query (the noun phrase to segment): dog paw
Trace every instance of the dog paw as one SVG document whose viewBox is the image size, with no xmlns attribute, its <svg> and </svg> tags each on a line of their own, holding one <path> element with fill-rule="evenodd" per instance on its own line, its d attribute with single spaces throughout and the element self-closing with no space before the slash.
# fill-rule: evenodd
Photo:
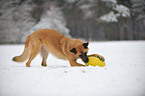
<svg viewBox="0 0 145 96">
<path fill-rule="evenodd" d="M 48 65 L 45 63 L 41 63 L 42 66 L 45 67 Z"/>
<path fill-rule="evenodd" d="M 105 58 L 103 56 L 99 55 L 96 57 L 103 61 L 105 61 Z"/>
<path fill-rule="evenodd" d="M 103 61 L 105 61 L 105 58 L 103 56 L 96 54 L 91 54 L 93 55 L 88 55 L 88 57 L 94 56 L 98 58 Z"/>
</svg>

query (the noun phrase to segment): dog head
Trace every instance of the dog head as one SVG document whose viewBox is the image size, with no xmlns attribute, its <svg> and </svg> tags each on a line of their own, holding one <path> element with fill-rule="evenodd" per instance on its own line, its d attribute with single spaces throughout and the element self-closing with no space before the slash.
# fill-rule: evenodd
<svg viewBox="0 0 145 96">
<path fill-rule="evenodd" d="M 90 43 L 86 42 L 88 43 L 83 43 L 78 45 L 70 50 L 70 51 L 76 58 L 80 58 L 86 63 L 88 63 L 89 60 L 87 56 L 88 50 L 88 44 Z"/>
</svg>

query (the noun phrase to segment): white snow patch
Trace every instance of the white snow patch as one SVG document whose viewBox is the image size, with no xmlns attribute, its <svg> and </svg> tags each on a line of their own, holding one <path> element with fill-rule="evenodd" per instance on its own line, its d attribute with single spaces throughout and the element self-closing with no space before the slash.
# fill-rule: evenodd
<svg viewBox="0 0 145 96">
<path fill-rule="evenodd" d="M 48 63 L 48 67 L 41 67 L 41 57 L 37 56 L 32 63 L 30 68 L 26 68 L 25 65 L 26 62 L 20 63 L 16 63 L 11 60 L 13 56 L 20 55 L 23 51 L 24 45 L 0 45 L 0 96 L 75 96 L 131 96 L 145 96 L 145 59 L 145 41 L 115 41 L 111 42 L 91 42 L 89 46 L 89 55 L 94 53 L 99 54 L 104 56 L 106 60 L 106 67 L 70 67 L 69 62 L 67 61 L 60 60 L 56 58 L 51 55 L 49 55 L 47 63 Z M 77 61 L 82 63 L 81 59 Z"/>
</svg>

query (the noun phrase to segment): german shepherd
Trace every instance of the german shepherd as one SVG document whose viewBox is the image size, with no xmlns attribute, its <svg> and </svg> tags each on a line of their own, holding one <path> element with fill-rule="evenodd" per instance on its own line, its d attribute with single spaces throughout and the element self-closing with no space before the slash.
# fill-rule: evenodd
<svg viewBox="0 0 145 96">
<path fill-rule="evenodd" d="M 43 29 L 36 31 L 29 35 L 27 39 L 26 38 L 24 53 L 23 51 L 22 55 L 14 57 L 13 60 L 17 62 L 22 62 L 26 60 L 29 56 L 29 58 L 26 64 L 27 67 L 30 67 L 31 62 L 37 55 L 40 51 L 42 57 L 42 61 L 41 65 L 43 66 L 47 66 L 46 61 L 46 60 L 48 56 L 49 52 L 53 54 L 55 56 L 60 59 L 69 60 L 71 66 L 85 66 L 85 65 L 77 63 L 76 61 L 79 57 L 80 58 L 86 63 L 89 61 L 87 56 L 88 50 L 88 41 L 87 43 L 83 43 L 81 40 L 77 39 L 72 39 L 67 37 L 55 30 L 51 29 Z"/>
</svg>

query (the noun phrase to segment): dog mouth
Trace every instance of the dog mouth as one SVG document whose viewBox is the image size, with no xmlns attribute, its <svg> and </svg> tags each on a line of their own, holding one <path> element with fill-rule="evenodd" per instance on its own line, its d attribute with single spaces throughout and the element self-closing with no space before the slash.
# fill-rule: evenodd
<svg viewBox="0 0 145 96">
<path fill-rule="evenodd" d="M 87 56 L 87 52 L 81 55 L 78 56 L 82 59 L 83 62 L 84 60 L 84 63 L 88 63 L 89 61 L 89 60 Z"/>
<path fill-rule="evenodd" d="M 86 56 L 85 58 L 81 57 L 79 57 L 83 60 L 81 61 L 84 61 L 84 63 L 88 63 L 89 61 L 88 57 Z"/>
<path fill-rule="evenodd" d="M 89 61 L 89 59 L 87 58 L 84 60 L 82 60 L 86 63 L 90 62 Z"/>
</svg>

